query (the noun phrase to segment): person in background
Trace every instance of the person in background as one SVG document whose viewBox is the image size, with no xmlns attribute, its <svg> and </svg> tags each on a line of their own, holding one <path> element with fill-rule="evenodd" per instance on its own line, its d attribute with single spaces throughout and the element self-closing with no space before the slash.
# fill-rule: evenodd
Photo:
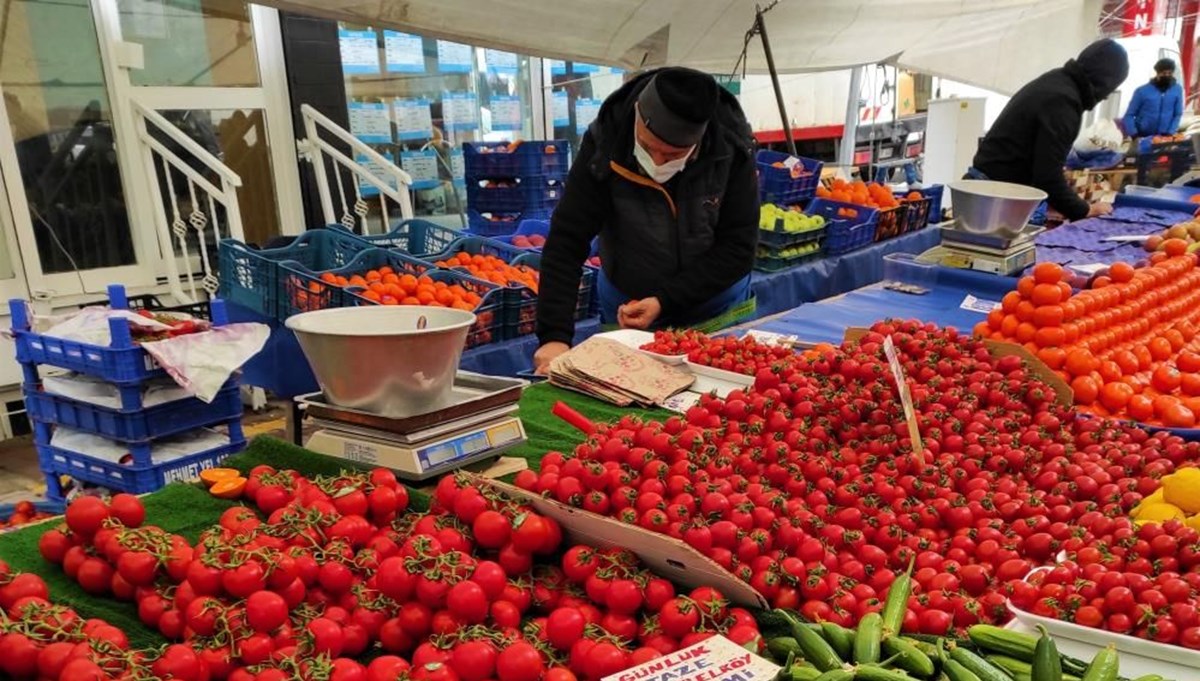
<svg viewBox="0 0 1200 681">
<path fill-rule="evenodd" d="M 735 313 L 750 302 L 750 274 L 757 246 L 759 211 L 758 186 L 752 132 L 735 97 L 702 72 L 674 67 L 650 71 L 635 77 L 607 98 L 583 139 L 568 176 L 562 198 L 554 211 L 542 258 L 536 330 L 540 344 L 534 358 L 534 370 L 544 374 L 552 360 L 569 349 L 575 330 L 574 316 L 583 265 L 594 238 L 599 237 L 602 268 L 597 285 L 603 323 L 643 330 L 665 325 L 690 326 Z"/>
<path fill-rule="evenodd" d="M 1155 77 L 1135 90 L 1122 122 L 1125 134 L 1131 137 L 1142 137 L 1162 135 L 1174 135 L 1178 130 L 1183 111 L 1184 101 L 1183 89 L 1173 76 L 1177 66 L 1174 61 L 1168 58 L 1162 58 L 1154 65 Z"/>
<path fill-rule="evenodd" d="M 1089 45 L 1074 59 L 1068 61 L 1063 67 L 1050 70 L 1024 86 L 1014 95 L 981 141 L 966 178 L 1007 182 L 1035 187 L 1047 192 L 1049 205 L 1070 221 L 1110 213 L 1111 205 L 1104 203 L 1089 205 L 1071 189 L 1064 173 L 1064 163 L 1081 129 L 1083 113 L 1092 109 L 1116 90 L 1125 81 L 1129 70 L 1128 57 L 1123 47 L 1111 39 L 1102 39 Z"/>
</svg>

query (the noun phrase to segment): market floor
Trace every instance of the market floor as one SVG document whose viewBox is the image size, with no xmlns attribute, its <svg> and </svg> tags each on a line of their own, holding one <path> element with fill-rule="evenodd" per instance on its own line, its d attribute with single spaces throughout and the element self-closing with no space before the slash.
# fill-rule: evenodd
<svg viewBox="0 0 1200 681">
<path fill-rule="evenodd" d="M 30 435 L 0 441 L 0 504 L 10 504 L 25 500 L 35 500 L 43 497 L 46 487 L 45 479 L 39 467 L 37 452 Z M 247 411 L 244 417 L 243 426 L 247 440 L 264 434 L 287 440 L 285 432 L 287 401 L 272 401 L 260 412 Z"/>
</svg>

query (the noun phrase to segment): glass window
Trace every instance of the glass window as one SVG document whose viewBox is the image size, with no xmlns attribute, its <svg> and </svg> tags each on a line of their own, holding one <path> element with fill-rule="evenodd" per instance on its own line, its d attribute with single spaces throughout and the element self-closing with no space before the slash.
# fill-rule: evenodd
<svg viewBox="0 0 1200 681">
<path fill-rule="evenodd" d="M 144 68 L 129 71 L 134 86 L 185 86 L 254 87 L 260 84 L 249 14 L 250 5 L 242 0 L 118 0 L 122 34 L 125 39 L 143 45 Z"/>
<path fill-rule="evenodd" d="M 457 213 L 465 202 L 461 148 L 462 142 L 531 139 L 533 128 L 529 57 L 396 31 L 339 23 L 339 39 L 349 111 L 350 131 L 388 158 L 395 160 L 414 177 L 414 210 L 417 215 Z M 364 196 L 372 195 L 372 188 L 361 188 Z"/>
<path fill-rule="evenodd" d="M 597 114 L 601 103 L 624 83 L 626 73 L 621 69 L 576 62 L 553 60 L 544 60 L 544 69 L 546 88 L 549 92 L 551 116 L 547 123 L 547 129 L 553 127 L 555 139 L 568 139 L 573 152 L 577 151 L 584 132 Z"/>
<path fill-rule="evenodd" d="M 136 260 L 116 154 L 114 132 L 92 12 L 88 0 L 4 0 L 3 9 L 6 20 L 0 52 L 0 84 L 9 121 L 42 269 L 46 274 L 133 264 Z M 18 179 L 6 178 L 10 185 Z"/>
</svg>

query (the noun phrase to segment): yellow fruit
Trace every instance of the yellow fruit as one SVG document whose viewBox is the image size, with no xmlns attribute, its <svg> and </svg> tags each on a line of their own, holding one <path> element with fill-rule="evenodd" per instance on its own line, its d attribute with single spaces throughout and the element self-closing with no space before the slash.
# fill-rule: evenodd
<svg viewBox="0 0 1200 681">
<path fill-rule="evenodd" d="M 1200 514 L 1189 517 L 1184 523 L 1187 526 L 1193 529 L 1200 530 Z"/>
<path fill-rule="evenodd" d="M 1200 468 L 1191 467 L 1180 469 L 1163 479 L 1163 488 L 1165 501 L 1182 509 L 1188 514 L 1200 513 Z"/>
<path fill-rule="evenodd" d="M 1136 518 L 1143 507 L 1147 505 L 1158 503 L 1162 503 L 1165 501 L 1163 488 L 1161 487 L 1140 501 L 1131 511 L 1131 515 Z"/>
<path fill-rule="evenodd" d="M 1163 502 L 1143 504 L 1136 515 L 1135 519 L 1140 522 L 1163 522 L 1174 519 L 1183 519 L 1187 516 L 1179 507 Z"/>
</svg>

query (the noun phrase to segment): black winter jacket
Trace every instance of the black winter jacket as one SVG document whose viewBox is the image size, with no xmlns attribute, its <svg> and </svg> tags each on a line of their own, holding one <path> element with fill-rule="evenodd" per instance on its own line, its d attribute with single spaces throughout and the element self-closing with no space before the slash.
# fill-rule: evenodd
<svg viewBox="0 0 1200 681">
<path fill-rule="evenodd" d="M 720 88 L 721 100 L 691 163 L 662 186 L 642 174 L 634 156 L 634 102 L 655 71 L 637 76 L 608 97 L 586 133 L 570 170 L 564 193 L 552 217 L 550 232 L 542 256 L 536 329 L 540 342 L 573 342 L 574 314 L 582 269 L 594 237 L 599 236 L 602 268 L 615 287 L 632 299 L 658 296 L 663 309 L 661 322 L 683 324 L 704 320 L 688 318 L 689 309 L 716 296 L 750 273 L 757 245 L 759 210 L 758 191 L 752 132 L 734 96 Z"/>
<path fill-rule="evenodd" d="M 1086 52 L 1077 60 L 1070 60 L 1061 68 L 1050 70 L 1021 88 L 1005 107 L 980 144 L 972 165 L 990 179 L 1036 187 L 1048 193 L 1048 203 L 1071 221 L 1087 217 L 1089 206 L 1070 187 L 1065 177 L 1063 167 L 1072 145 L 1079 135 L 1083 113 L 1108 96 L 1124 77 L 1124 72 L 1101 54 L 1088 61 Z"/>
</svg>

